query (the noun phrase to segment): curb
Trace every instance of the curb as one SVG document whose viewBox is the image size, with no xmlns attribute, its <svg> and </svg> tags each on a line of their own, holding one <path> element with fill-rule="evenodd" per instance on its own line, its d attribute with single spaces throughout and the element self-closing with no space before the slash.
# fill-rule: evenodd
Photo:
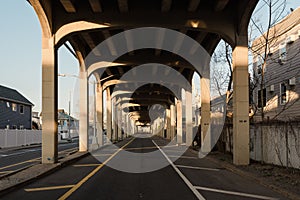
<svg viewBox="0 0 300 200">
<path fill-rule="evenodd" d="M 231 164 L 224 161 L 221 161 L 217 159 L 207 156 L 206 159 L 218 165 L 220 165 L 230 171 L 236 174 L 244 177 L 248 179 L 248 180 L 255 181 L 255 182 L 260 184 L 292 200 L 299 200 L 300 198 L 300 196 L 299 195 L 285 189 L 283 189 L 275 185 L 268 183 L 264 180 L 261 178 L 256 177 L 252 174 L 248 172 L 242 170 L 238 168 Z M 195 151 L 194 149 L 193 151 Z"/>
<path fill-rule="evenodd" d="M 41 144 L 33 144 L 29 145 L 26 145 L 22 146 L 14 147 L 0 148 L 0 151 L 14 151 L 24 149 L 28 149 L 32 148 L 41 147 Z"/>
<path fill-rule="evenodd" d="M 86 156 L 89 155 L 89 152 L 78 152 L 70 155 L 60 160 L 59 159 L 59 163 L 53 164 L 41 164 L 35 165 L 21 171 L 10 176 L 11 177 L 6 177 L 0 180 L 0 196 L 2 196 L 13 190 L 32 182 L 36 180 L 46 176 L 64 167 L 65 166 L 77 161 Z M 21 179 L 23 174 L 28 176 L 29 174 L 29 177 Z M 35 171 L 37 171 L 35 175 L 33 175 Z M 2 185 L 7 184 L 6 187 Z M 44 171 L 40 170 L 44 168 Z M 19 175 L 20 177 L 17 176 Z"/>
</svg>

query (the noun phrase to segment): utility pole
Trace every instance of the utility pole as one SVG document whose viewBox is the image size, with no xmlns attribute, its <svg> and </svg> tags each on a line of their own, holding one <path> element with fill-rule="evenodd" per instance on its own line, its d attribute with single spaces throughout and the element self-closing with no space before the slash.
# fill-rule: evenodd
<svg viewBox="0 0 300 200">
<path fill-rule="evenodd" d="M 70 141 L 71 137 L 70 131 L 71 123 L 71 90 L 70 92 L 69 96 L 70 94 L 69 99 L 69 117 L 68 132 L 68 138 Z"/>
</svg>

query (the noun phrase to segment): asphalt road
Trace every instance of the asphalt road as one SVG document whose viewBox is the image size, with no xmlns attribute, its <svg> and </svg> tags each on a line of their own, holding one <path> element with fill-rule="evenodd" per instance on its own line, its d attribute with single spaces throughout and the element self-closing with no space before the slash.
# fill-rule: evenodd
<svg viewBox="0 0 300 200">
<path fill-rule="evenodd" d="M 157 199 L 161 200 L 178 199 L 190 200 L 195 199 L 220 199 L 224 200 L 245 199 L 285 199 L 285 198 L 269 189 L 220 167 L 206 159 L 198 159 L 197 155 L 191 150 L 186 151 L 177 161 L 174 156 L 178 155 L 178 150 L 182 147 L 172 146 L 163 148 L 167 141 L 157 138 L 129 138 L 117 144 L 120 148 L 113 146 L 108 146 L 92 153 L 92 154 L 50 175 L 0 197 L 2 199 L 91 199 L 112 200 L 116 199 L 129 200 L 136 200 L 141 199 L 150 200 Z M 127 169 L 144 170 L 154 168 L 156 163 L 165 164 L 167 165 L 153 172 L 137 173 L 123 171 Z M 129 152 L 132 157 L 124 157 Z M 150 156 L 153 152 L 157 156 Z M 137 159 L 133 159 L 136 155 Z"/>
<path fill-rule="evenodd" d="M 28 146 L 28 147 L 17 148 L 1 149 L 0 152 L 0 177 L 4 175 L 27 167 L 41 162 L 41 147 L 37 145 L 32 147 Z M 59 156 L 60 155 L 78 149 L 78 141 L 75 141 L 71 143 L 62 143 L 58 145 Z"/>
</svg>

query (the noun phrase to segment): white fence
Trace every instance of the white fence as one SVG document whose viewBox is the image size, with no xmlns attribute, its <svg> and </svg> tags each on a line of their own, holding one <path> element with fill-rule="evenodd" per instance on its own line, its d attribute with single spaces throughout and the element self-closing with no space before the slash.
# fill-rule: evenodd
<svg viewBox="0 0 300 200">
<path fill-rule="evenodd" d="M 0 130 L 0 146 L 1 148 L 12 147 L 22 146 L 23 145 L 38 144 L 42 142 L 42 131 L 40 130 Z"/>
</svg>

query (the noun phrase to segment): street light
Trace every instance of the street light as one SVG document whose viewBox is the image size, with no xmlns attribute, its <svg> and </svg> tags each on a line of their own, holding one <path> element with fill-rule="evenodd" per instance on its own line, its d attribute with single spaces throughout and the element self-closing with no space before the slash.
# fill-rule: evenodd
<svg viewBox="0 0 300 200">
<path fill-rule="evenodd" d="M 69 106 L 68 104 L 69 109 L 68 116 L 68 140 L 71 140 L 71 132 L 70 134 L 71 126 L 71 92 L 70 90 L 69 103 L 68 101 Z M 70 74 L 58 74 L 58 76 L 65 77 L 70 77 L 79 78 L 78 76 Z"/>
</svg>

